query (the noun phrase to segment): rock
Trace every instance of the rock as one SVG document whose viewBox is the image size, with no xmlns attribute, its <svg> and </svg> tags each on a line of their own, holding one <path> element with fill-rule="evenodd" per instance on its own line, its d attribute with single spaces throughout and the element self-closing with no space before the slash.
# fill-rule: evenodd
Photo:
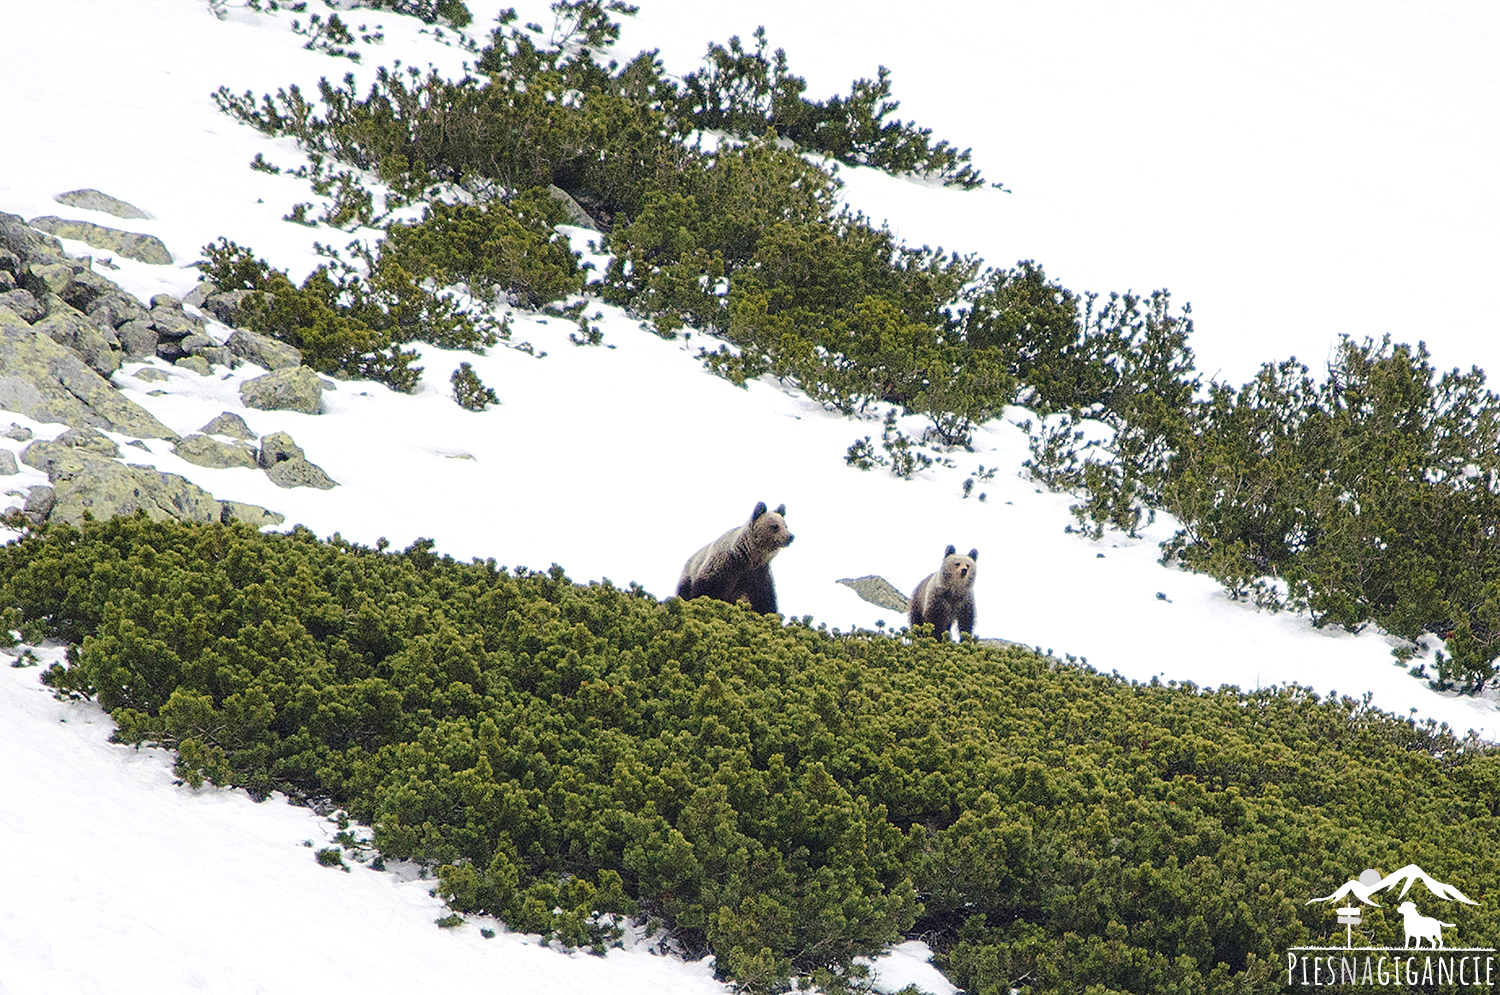
<svg viewBox="0 0 1500 995">
<path fill-rule="evenodd" d="M 205 300 L 201 308 L 228 326 L 237 327 L 244 322 L 248 306 L 247 302 L 254 300 L 269 303 L 274 297 L 266 291 L 240 290 L 214 293 Z"/>
<path fill-rule="evenodd" d="M 239 467 L 251 469 L 257 468 L 257 454 L 252 446 L 227 444 L 200 434 L 192 434 L 181 439 L 174 447 L 174 452 L 185 460 L 200 466 L 212 468 L 228 468 Z"/>
<path fill-rule="evenodd" d="M 84 309 L 86 313 L 103 321 L 112 327 L 118 329 L 128 321 L 145 319 L 149 328 L 148 310 L 130 295 L 116 289 L 102 294 Z"/>
<path fill-rule="evenodd" d="M 188 315 L 182 310 L 179 302 L 169 298 L 176 307 L 156 303 L 165 295 L 158 295 L 152 299 L 152 305 L 148 317 L 161 340 L 180 341 L 192 335 L 203 333 L 203 324 L 201 320 Z"/>
<path fill-rule="evenodd" d="M 91 222 L 66 219 L 54 216 L 43 216 L 31 219 L 30 223 L 32 227 L 60 237 L 82 241 L 95 248 L 112 251 L 123 257 L 154 265 L 170 265 L 173 261 L 173 257 L 163 242 L 156 236 L 124 231 L 95 224 Z"/>
<path fill-rule="evenodd" d="M 174 362 L 174 366 L 189 370 L 201 376 L 212 376 L 212 370 L 207 359 L 201 356 L 193 355 L 178 357 Z"/>
<path fill-rule="evenodd" d="M 4 432 L 0 432 L 0 435 L 15 441 L 28 441 L 32 439 L 33 435 L 32 430 L 19 425 L 18 423 L 12 422 L 10 426 Z"/>
<path fill-rule="evenodd" d="M 81 311 L 87 312 L 95 302 L 106 296 L 120 293 L 119 289 L 112 281 L 90 269 L 84 269 L 73 274 L 72 279 L 59 294 L 66 303 Z"/>
<path fill-rule="evenodd" d="M 264 437 L 261 441 L 257 465 L 266 470 L 280 462 L 306 458 L 304 450 L 298 446 L 289 434 L 284 432 L 274 432 Z"/>
<path fill-rule="evenodd" d="M 183 297 L 183 303 L 203 310 L 207 298 L 218 293 L 218 287 L 210 281 L 200 280 L 193 290 Z"/>
<path fill-rule="evenodd" d="M 118 336 L 125 361 L 139 360 L 156 354 L 159 343 L 159 336 L 146 317 L 125 322 L 118 330 Z"/>
<path fill-rule="evenodd" d="M 598 231 L 598 225 L 573 197 L 561 188 L 555 185 L 549 185 L 546 192 L 562 204 L 567 219 L 566 224 Z"/>
<path fill-rule="evenodd" d="M 53 487 L 42 485 L 29 487 L 23 507 L 23 513 L 33 522 L 39 524 L 46 519 L 55 506 L 55 492 Z"/>
<path fill-rule="evenodd" d="M 170 379 L 169 374 L 159 368 L 152 366 L 143 366 L 133 374 L 134 377 L 146 382 L 162 382 Z"/>
<path fill-rule="evenodd" d="M 246 406 L 266 410 L 289 410 L 318 415 L 322 410 L 322 388 L 317 374 L 308 367 L 299 366 L 294 368 L 282 369 L 245 381 L 240 387 L 241 400 Z"/>
<path fill-rule="evenodd" d="M 836 582 L 852 588 L 858 596 L 870 603 L 893 611 L 906 612 L 909 607 L 909 598 L 883 577 L 876 575 L 869 575 L 856 578 L 843 578 Z"/>
<path fill-rule="evenodd" d="M 187 355 L 197 355 L 204 349 L 216 345 L 213 339 L 203 333 L 195 333 L 187 336 L 181 340 L 180 346 Z"/>
<path fill-rule="evenodd" d="M 0 293 L 7 292 L 16 288 L 15 276 L 9 271 L 0 268 Z"/>
<path fill-rule="evenodd" d="M 238 365 L 236 358 L 225 347 L 215 344 L 197 350 L 190 355 L 204 358 L 210 365 L 229 367 Z"/>
<path fill-rule="evenodd" d="M 277 485 L 284 488 L 306 486 L 322 489 L 331 489 L 337 485 L 322 469 L 303 458 L 295 458 L 276 463 L 266 469 L 267 476 Z"/>
<path fill-rule="evenodd" d="M 130 204 L 94 189 L 82 189 L 54 195 L 54 201 L 69 206 L 106 213 L 122 219 L 131 220 L 150 220 L 152 216 Z"/>
<path fill-rule="evenodd" d="M 4 248 L 21 260 L 33 262 L 61 261 L 67 257 L 57 240 L 32 228 L 19 216 L 0 212 L 0 248 Z M 19 267 L 14 272 L 21 273 Z"/>
<path fill-rule="evenodd" d="M 29 291 L 25 289 L 15 289 L 0 295 L 0 307 L 7 308 L 29 324 L 34 323 L 44 317 L 46 312 L 40 301 Z"/>
<path fill-rule="evenodd" d="M 158 341 L 155 356 L 175 365 L 176 360 L 182 358 L 187 354 L 181 349 L 180 340 L 162 339 Z"/>
<path fill-rule="evenodd" d="M 206 491 L 179 475 L 160 472 L 149 466 L 127 465 L 84 450 L 46 442 L 36 442 L 23 451 L 22 461 L 46 471 L 55 493 L 55 502 L 45 517 L 78 525 L 86 511 L 99 519 L 132 514 L 143 508 L 151 519 L 206 522 L 222 520 L 221 504 Z"/>
<path fill-rule="evenodd" d="M 48 262 L 42 263 L 33 261 L 29 265 L 29 279 L 24 281 L 28 289 L 39 296 L 46 294 L 56 294 L 66 289 L 79 271 L 72 262 Z"/>
<path fill-rule="evenodd" d="M 8 248 L 0 246 L 0 271 L 10 272 L 13 276 L 22 271 L 22 263 L 20 257 L 18 256 Z"/>
<path fill-rule="evenodd" d="M 282 524 L 286 520 L 283 515 L 255 505 L 232 501 L 223 501 L 221 511 L 221 521 L 228 524 L 232 519 L 247 523 L 258 528 Z"/>
<path fill-rule="evenodd" d="M 119 458 L 121 454 L 119 447 L 114 441 L 93 428 L 71 428 L 60 434 L 51 444 L 110 458 Z"/>
<path fill-rule="evenodd" d="M 268 370 L 274 371 L 299 367 L 302 361 L 301 353 L 295 347 L 265 335 L 245 329 L 236 329 L 226 341 L 225 345 L 231 353 Z"/>
<path fill-rule="evenodd" d="M 141 437 L 175 439 L 177 435 L 138 405 L 121 395 L 109 382 L 85 364 L 76 354 L 35 330 L 11 310 L 0 305 L 0 408 L 27 416 L 33 420 L 61 422 L 74 427 L 93 427 Z"/>
<path fill-rule="evenodd" d="M 241 416 L 230 412 L 223 412 L 201 428 L 200 432 L 210 435 L 222 435 L 245 440 L 252 440 L 256 437 Z"/>
<path fill-rule="evenodd" d="M 47 335 L 55 342 L 75 352 L 95 371 L 106 377 L 119 368 L 122 357 L 118 336 L 108 325 L 90 318 L 68 305 L 60 297 L 53 297 L 49 302 L 48 315 L 33 325 L 33 330 Z"/>
<path fill-rule="evenodd" d="M 0 475 L 8 476 L 19 474 L 19 468 L 14 453 L 8 449 L 0 448 Z"/>
</svg>

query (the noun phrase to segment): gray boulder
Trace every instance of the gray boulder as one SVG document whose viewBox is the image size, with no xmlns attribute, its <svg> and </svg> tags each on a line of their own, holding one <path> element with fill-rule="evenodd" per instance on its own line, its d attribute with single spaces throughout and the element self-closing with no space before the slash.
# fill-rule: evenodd
<svg viewBox="0 0 1500 995">
<path fill-rule="evenodd" d="M 149 318 L 160 339 L 178 341 L 196 334 L 202 334 L 204 326 L 201 320 L 186 314 L 178 301 L 165 295 L 157 295 L 152 300 Z M 159 303 L 165 299 L 168 303 Z"/>
<path fill-rule="evenodd" d="M 184 304 L 203 309 L 207 298 L 218 293 L 218 287 L 210 281 L 202 280 L 192 290 L 182 298 Z"/>
<path fill-rule="evenodd" d="M 35 442 L 22 453 L 22 461 L 46 472 L 52 484 L 54 503 L 45 516 L 50 520 L 79 524 L 86 512 L 99 519 L 132 514 L 142 508 L 153 520 L 220 521 L 222 512 L 221 504 L 204 490 L 181 476 L 158 471 L 148 466 L 128 465 L 83 449 L 52 442 Z"/>
<path fill-rule="evenodd" d="M 19 468 L 14 453 L 8 449 L 0 448 L 0 475 L 7 476 L 19 474 Z"/>
<path fill-rule="evenodd" d="M 154 366 L 143 366 L 132 373 L 135 378 L 148 383 L 163 382 L 169 379 L 169 374 L 162 370 Z"/>
<path fill-rule="evenodd" d="M 212 375 L 210 364 L 206 358 L 196 355 L 185 355 L 174 360 L 174 366 L 180 368 L 189 370 L 201 376 L 207 377 Z"/>
<path fill-rule="evenodd" d="M 70 428 L 58 436 L 50 445 L 72 449 L 110 458 L 119 458 L 121 454 L 119 447 L 114 441 L 93 428 Z"/>
<path fill-rule="evenodd" d="M 7 308 L 29 324 L 39 321 L 46 314 L 46 310 L 38 299 L 29 290 L 17 288 L 0 295 L 0 307 Z"/>
<path fill-rule="evenodd" d="M 200 432 L 209 435 L 222 435 L 244 440 L 252 440 L 257 438 L 240 415 L 229 412 L 223 412 L 201 428 Z"/>
<path fill-rule="evenodd" d="M 140 437 L 174 439 L 178 436 L 138 405 L 117 392 L 110 383 L 74 353 L 33 328 L 8 308 L 0 306 L 0 407 L 39 421 L 61 422 L 74 427 L 94 427 Z"/>
<path fill-rule="evenodd" d="M 337 485 L 322 469 L 304 458 L 294 458 L 275 463 L 266 469 L 267 476 L 277 485 L 284 488 L 306 486 L 321 489 L 331 489 Z"/>
<path fill-rule="evenodd" d="M 33 435 L 32 430 L 19 425 L 13 421 L 5 431 L 0 432 L 0 436 L 16 441 L 28 441 L 32 439 Z"/>
<path fill-rule="evenodd" d="M 300 351 L 291 345 L 265 335 L 245 329 L 236 329 L 225 342 L 226 348 L 234 355 L 272 371 L 292 368 L 301 366 L 302 358 Z"/>
<path fill-rule="evenodd" d="M 304 365 L 293 368 L 280 369 L 244 382 L 240 387 L 241 400 L 246 406 L 266 410 L 289 410 L 318 415 L 322 412 L 322 384 L 316 373 Z"/>
<path fill-rule="evenodd" d="M 123 257 L 154 265 L 170 265 L 173 261 L 173 257 L 163 242 L 155 236 L 125 231 L 95 224 L 91 222 L 66 219 L 54 216 L 44 216 L 31 219 L 30 226 L 59 237 L 82 241 L 95 248 L 112 251 Z"/>
<path fill-rule="evenodd" d="M 174 452 L 185 460 L 200 466 L 212 468 L 257 468 L 257 454 L 253 447 L 242 444 L 238 445 L 225 443 L 199 434 L 191 434 L 181 439 L 174 447 Z"/>
<path fill-rule="evenodd" d="M 95 371 L 107 377 L 120 367 L 122 356 L 118 336 L 108 325 L 91 318 L 71 307 L 60 298 L 54 297 L 49 300 L 48 315 L 33 325 L 34 330 L 47 335 L 55 342 L 75 352 Z"/>
<path fill-rule="evenodd" d="M 112 281 L 90 269 L 83 269 L 73 275 L 72 279 L 59 294 L 66 303 L 81 311 L 87 312 L 94 303 L 105 296 L 120 293 L 119 289 Z"/>
<path fill-rule="evenodd" d="M 548 194 L 562 204 L 566 218 L 566 224 L 598 231 L 598 225 L 573 197 L 561 188 L 555 185 L 548 185 L 547 190 Z"/>
<path fill-rule="evenodd" d="M 131 361 L 143 359 L 156 354 L 160 342 L 158 334 L 148 319 L 144 318 L 128 321 L 119 327 L 117 334 L 120 342 L 124 360 Z"/>
<path fill-rule="evenodd" d="M 271 511 L 256 505 L 232 501 L 222 501 L 221 521 L 227 524 L 233 520 L 244 522 L 258 528 L 279 525 L 285 521 L 285 517 L 279 513 Z"/>
<path fill-rule="evenodd" d="M 287 432 L 273 432 L 262 438 L 258 456 L 258 464 L 260 468 L 267 469 L 281 462 L 305 458 L 305 452 L 292 438 Z"/>
<path fill-rule="evenodd" d="M 85 308 L 85 312 L 117 329 L 129 321 L 145 319 L 149 328 L 148 310 L 138 300 L 122 291 L 116 289 L 102 294 Z"/>
<path fill-rule="evenodd" d="M 94 189 L 81 189 L 55 195 L 54 201 L 69 206 L 106 213 L 122 219 L 131 220 L 150 220 L 151 215 L 128 203 Z"/>
<path fill-rule="evenodd" d="M 241 290 L 217 292 L 207 297 L 200 307 L 228 326 L 239 327 L 245 319 L 248 302 L 257 300 L 269 303 L 273 296 L 266 291 Z"/>
<path fill-rule="evenodd" d="M 0 269 L 0 293 L 7 292 L 16 288 L 16 281 L 13 273 L 4 269 Z"/>
<path fill-rule="evenodd" d="M 46 519 L 55 506 L 55 491 L 53 487 L 45 485 L 39 485 L 28 488 L 23 507 L 23 513 L 33 522 L 39 524 Z"/>
</svg>

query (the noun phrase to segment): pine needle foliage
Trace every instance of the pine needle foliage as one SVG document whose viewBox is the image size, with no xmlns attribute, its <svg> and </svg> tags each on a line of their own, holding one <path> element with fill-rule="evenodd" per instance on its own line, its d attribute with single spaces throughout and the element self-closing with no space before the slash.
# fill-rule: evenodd
<svg viewBox="0 0 1500 995">
<path fill-rule="evenodd" d="M 1344 939 L 1324 907 L 1305 904 L 1363 867 L 1421 866 L 1481 897 L 1500 888 L 1500 757 L 1488 746 L 1351 701 L 1292 688 L 1253 692 L 1128 682 L 1018 649 L 834 632 L 712 601 L 656 601 L 638 588 L 571 584 L 559 567 L 542 572 L 440 558 L 424 540 L 399 553 L 240 526 L 157 523 L 141 517 L 38 528 L 0 550 L 0 607 L 26 629 L 79 647 L 46 677 L 58 692 L 93 695 L 117 720 L 119 740 L 172 746 L 184 778 L 332 800 L 373 829 L 381 853 L 437 864 L 441 891 L 457 912 L 486 912 L 577 947 L 608 943 L 613 915 L 656 916 L 689 952 L 714 952 L 721 974 L 753 992 L 783 991 L 794 975 L 836 987 L 852 979 L 851 960 L 908 933 L 929 937 L 954 980 L 967 991 L 1261 991 L 1277 986 L 1286 946 Z M 1500 909 L 1490 901 L 1463 912 L 1465 936 L 1497 935 Z M 1377 941 L 1399 943 L 1400 922 L 1387 910 L 1368 913 Z"/>
</svg>

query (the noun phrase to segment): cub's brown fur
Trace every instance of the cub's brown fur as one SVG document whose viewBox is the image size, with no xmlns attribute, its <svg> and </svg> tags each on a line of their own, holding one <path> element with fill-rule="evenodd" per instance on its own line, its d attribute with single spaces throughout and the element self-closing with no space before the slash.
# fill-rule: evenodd
<svg viewBox="0 0 1500 995">
<path fill-rule="evenodd" d="M 941 569 L 925 578 L 916 589 L 909 605 L 909 622 L 911 627 L 930 622 L 936 635 L 946 635 L 956 621 L 960 633 L 972 634 L 975 616 L 975 603 L 972 588 L 977 570 L 977 549 L 972 549 L 967 556 L 957 554 L 955 546 L 949 545 L 946 550 Z"/>
<path fill-rule="evenodd" d="M 778 611 L 776 595 L 770 571 L 770 560 L 795 538 L 786 528 L 784 504 L 769 512 L 764 502 L 758 502 L 748 522 L 725 533 L 715 541 L 696 552 L 685 564 L 677 588 L 677 595 L 682 598 L 710 597 L 734 603 L 743 600 L 757 613 L 774 613 Z"/>
</svg>

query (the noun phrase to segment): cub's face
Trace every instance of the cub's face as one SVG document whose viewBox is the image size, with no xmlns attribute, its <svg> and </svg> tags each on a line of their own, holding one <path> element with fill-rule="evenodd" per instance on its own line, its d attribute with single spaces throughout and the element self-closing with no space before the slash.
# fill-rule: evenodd
<svg viewBox="0 0 1500 995">
<path fill-rule="evenodd" d="M 785 504 L 774 511 L 766 511 L 763 504 L 758 506 L 748 526 L 751 547 L 761 554 L 766 562 L 783 548 L 791 543 L 795 537 L 788 529 L 784 516 Z"/>
<path fill-rule="evenodd" d="M 973 556 L 953 553 L 945 556 L 942 569 L 943 588 L 952 591 L 968 590 L 974 582 L 978 564 Z"/>
</svg>

